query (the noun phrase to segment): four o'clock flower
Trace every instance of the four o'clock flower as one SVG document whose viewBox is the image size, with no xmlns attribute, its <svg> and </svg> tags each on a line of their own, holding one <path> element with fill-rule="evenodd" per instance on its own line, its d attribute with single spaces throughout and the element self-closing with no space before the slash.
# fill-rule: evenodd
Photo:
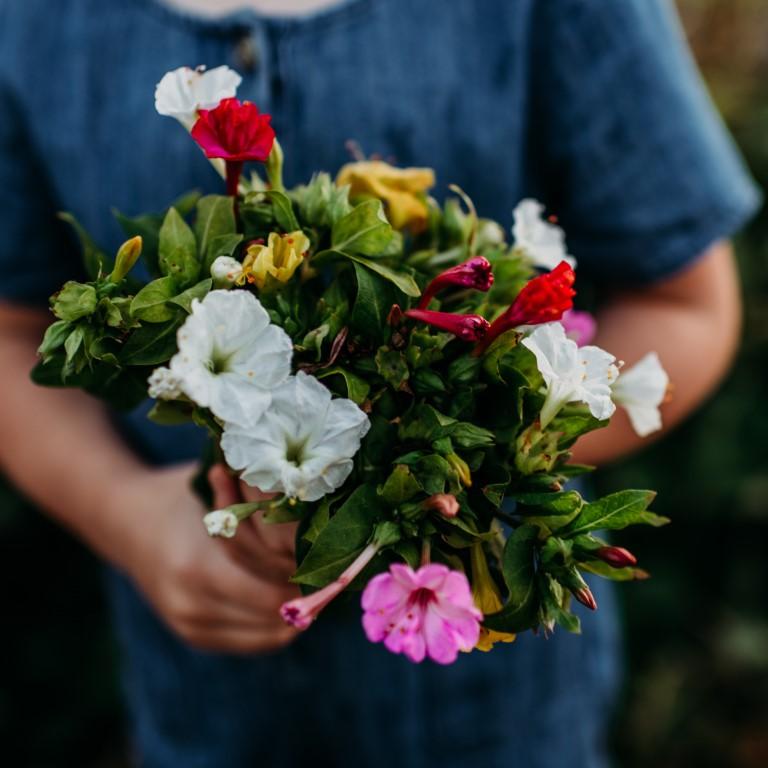
<svg viewBox="0 0 768 768">
<path fill-rule="evenodd" d="M 230 510 L 224 509 L 211 511 L 204 516 L 203 521 L 207 531 L 210 536 L 215 537 L 231 538 L 235 536 L 239 522 L 237 516 Z"/>
<path fill-rule="evenodd" d="M 575 259 L 567 254 L 564 232 L 560 227 L 545 220 L 542 216 L 545 207 L 534 199 L 524 199 L 518 204 L 513 213 L 514 220 L 513 235 L 515 242 L 515 246 L 524 252 L 534 266 L 552 270 L 562 261 L 566 261 L 570 266 L 575 267 L 576 263 Z"/>
<path fill-rule="evenodd" d="M 589 312 L 570 309 L 565 312 L 560 321 L 565 329 L 567 336 L 576 342 L 578 346 L 584 346 L 590 344 L 593 340 L 596 334 L 597 328 L 597 324 L 594 316 Z"/>
<path fill-rule="evenodd" d="M 280 609 L 281 615 L 285 622 L 301 630 L 307 629 L 325 607 L 349 585 L 377 553 L 380 547 L 378 543 L 372 541 L 344 571 L 338 578 L 323 588 L 307 596 L 295 599 L 283 604 Z"/>
<path fill-rule="evenodd" d="M 476 350 L 476 354 L 483 352 L 495 338 L 508 330 L 525 325 L 536 325 L 559 320 L 565 312 L 571 309 L 573 304 L 575 273 L 569 264 L 563 261 L 550 272 L 532 279 L 523 287 L 509 308 L 492 323 L 488 332 Z"/>
<path fill-rule="evenodd" d="M 425 309 L 429 304 L 432 298 L 440 291 L 451 286 L 457 286 L 487 292 L 492 286 L 494 277 L 491 268 L 491 264 L 485 257 L 476 256 L 463 263 L 446 270 L 432 280 L 425 289 L 418 305 L 418 309 Z"/>
<path fill-rule="evenodd" d="M 202 300 L 193 300 L 191 313 L 178 332 L 178 353 L 171 359 L 170 368 L 184 393 L 196 404 L 210 409 L 214 415 L 223 421 L 234 421 L 246 426 L 258 419 L 271 402 L 271 390 L 286 380 L 290 372 L 292 353 L 292 341 L 284 329 L 270 323 L 269 314 L 251 293 L 244 291 L 213 290 Z"/>
<path fill-rule="evenodd" d="M 402 653 L 414 662 L 421 662 L 426 656 L 441 664 L 449 664 L 455 661 L 459 651 L 470 651 L 478 641 L 483 615 L 474 603 L 468 581 L 465 575 L 442 564 L 427 564 L 414 571 L 410 566 L 398 563 L 390 566 L 389 571 L 374 576 L 364 590 L 362 598 L 363 624 L 368 639 L 373 642 L 383 642 L 386 648 L 394 653 Z"/>
<path fill-rule="evenodd" d="M 275 139 L 275 133 L 270 124 L 271 116 L 266 114 L 260 114 L 256 105 L 250 102 L 241 102 L 235 98 L 226 98 L 220 102 L 218 106 L 210 110 L 201 109 L 198 118 L 191 131 L 191 135 L 200 146 L 208 158 L 222 158 L 226 163 L 227 193 L 236 197 L 241 172 L 245 161 L 267 162 Z"/>
<path fill-rule="evenodd" d="M 472 593 L 475 604 L 486 616 L 498 612 L 504 607 L 499 590 L 489 570 L 482 543 L 478 542 L 472 545 L 470 552 L 470 560 L 472 576 Z M 492 630 L 485 627 L 481 627 L 478 641 L 476 645 L 477 649 L 484 652 L 490 651 L 495 643 L 500 642 L 509 643 L 517 639 L 515 634 Z"/>
<path fill-rule="evenodd" d="M 669 378 L 656 353 L 651 351 L 629 370 L 623 372 L 613 386 L 613 400 L 626 409 L 631 423 L 635 431 L 640 437 L 644 437 L 662 428 L 662 422 L 659 408 L 665 398 L 669 385 Z"/>
<path fill-rule="evenodd" d="M 224 99 L 234 97 L 242 78 L 238 73 L 226 66 L 220 66 L 210 70 L 202 66 L 195 69 L 188 67 L 181 67 L 165 74 L 155 88 L 155 107 L 159 114 L 176 118 L 189 132 L 198 116 L 198 111 L 202 109 L 213 109 Z"/>
<path fill-rule="evenodd" d="M 490 325 L 486 319 L 478 315 L 470 314 L 459 314 L 420 309 L 411 309 L 404 312 L 406 317 L 428 324 L 436 328 L 453 334 L 463 341 L 474 342 L 481 340 L 486 334 Z"/>
<path fill-rule="evenodd" d="M 322 383 L 312 376 L 300 371 L 296 376 L 292 376 L 273 391 L 269 410 L 259 413 L 260 419 L 244 419 L 225 424 L 221 445 L 229 466 L 241 472 L 243 481 L 267 493 L 280 493 L 306 501 L 315 501 L 340 487 L 346 480 L 353 468 L 352 457 L 359 451 L 361 440 L 371 426 L 368 417 L 353 401 L 342 398 L 332 398 L 331 393 Z"/>
<path fill-rule="evenodd" d="M 538 326 L 527 338 L 520 342 L 535 355 L 538 369 L 544 378 L 547 392 L 540 418 L 542 427 L 546 427 L 565 404 L 572 402 L 585 402 L 594 417 L 601 420 L 609 418 L 616 409 L 611 397 L 611 388 L 619 374 L 614 356 L 595 346 L 586 346 L 579 348 L 575 342 L 567 338 L 563 327 L 559 322 Z"/>
<path fill-rule="evenodd" d="M 265 287 L 268 277 L 279 283 L 285 283 L 289 281 L 298 267 L 302 264 L 310 246 L 310 239 L 300 230 L 282 235 L 274 232 L 269 235 L 267 244 L 257 243 L 249 245 L 242 266 L 243 270 L 241 280 L 254 284 L 261 290 Z"/>
</svg>

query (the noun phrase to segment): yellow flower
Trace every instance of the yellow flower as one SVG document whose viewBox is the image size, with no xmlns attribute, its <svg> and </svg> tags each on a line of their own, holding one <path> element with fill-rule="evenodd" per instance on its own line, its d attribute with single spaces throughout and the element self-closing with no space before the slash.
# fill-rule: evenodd
<svg viewBox="0 0 768 768">
<path fill-rule="evenodd" d="M 429 168 L 398 168 L 381 161 L 363 161 L 346 164 L 339 172 L 336 182 L 339 186 L 350 185 L 350 196 L 368 195 L 378 198 L 385 203 L 389 219 L 396 230 L 408 227 L 415 232 L 422 231 L 427 225 L 428 208 L 423 196 L 435 183 L 434 171 Z"/>
<path fill-rule="evenodd" d="M 243 271 L 240 283 L 247 281 L 256 285 L 259 289 L 263 289 L 269 275 L 279 282 L 284 283 L 290 280 L 297 268 L 302 264 L 304 257 L 310 246 L 310 241 L 303 232 L 299 230 L 282 235 L 275 233 L 270 233 L 267 245 L 261 244 L 253 244 L 248 247 L 246 256 L 243 262 Z"/>
<path fill-rule="evenodd" d="M 486 558 L 482 548 L 482 544 L 478 542 L 472 546 L 471 553 L 472 587 L 473 600 L 485 616 L 498 611 L 504 606 L 497 586 L 490 574 Z M 481 626 L 479 639 L 475 647 L 482 652 L 490 651 L 496 642 L 513 642 L 516 638 L 515 634 L 496 631 Z"/>
</svg>

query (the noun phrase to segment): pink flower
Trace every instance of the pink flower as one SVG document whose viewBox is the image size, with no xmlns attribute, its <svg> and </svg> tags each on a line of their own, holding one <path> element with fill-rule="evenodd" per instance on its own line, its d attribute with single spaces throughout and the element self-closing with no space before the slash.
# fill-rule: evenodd
<svg viewBox="0 0 768 768">
<path fill-rule="evenodd" d="M 494 278 L 489 261 L 481 256 L 476 256 L 463 263 L 446 270 L 432 280 L 425 289 L 418 306 L 419 309 L 425 309 L 429 304 L 432 298 L 440 291 L 450 286 L 458 286 L 486 292 L 491 288 Z"/>
<path fill-rule="evenodd" d="M 406 317 L 423 322 L 441 330 L 452 333 L 463 341 L 474 342 L 483 339 L 490 325 L 486 319 L 478 315 L 472 314 L 458 314 L 428 310 L 416 309 L 409 309 L 404 313 Z"/>
<path fill-rule="evenodd" d="M 376 554 L 380 547 L 379 543 L 370 543 L 337 579 L 321 589 L 307 596 L 295 599 L 283 604 L 280 609 L 281 616 L 285 622 L 301 630 L 307 629 L 321 611 L 341 592 L 350 584 Z"/>
<path fill-rule="evenodd" d="M 458 515 L 460 508 L 458 501 L 454 495 L 445 493 L 440 493 L 430 496 L 423 504 L 423 508 L 436 511 L 446 518 L 454 518 Z"/>
<path fill-rule="evenodd" d="M 580 311 L 571 309 L 565 312 L 562 317 L 560 322 L 564 326 L 567 336 L 577 343 L 579 347 L 588 345 L 592 342 L 596 334 L 597 324 L 593 315 L 588 312 Z"/>
<path fill-rule="evenodd" d="M 422 566 L 416 571 L 404 564 L 392 564 L 388 572 L 378 574 L 368 583 L 362 595 L 363 625 L 370 642 L 384 642 L 385 648 L 394 653 L 404 653 L 412 662 L 421 662 L 426 656 L 443 665 L 455 662 L 459 651 L 470 651 L 478 641 L 483 614 L 474 604 L 468 580 L 462 572 L 450 570 L 446 565 L 432 563 Z"/>
</svg>

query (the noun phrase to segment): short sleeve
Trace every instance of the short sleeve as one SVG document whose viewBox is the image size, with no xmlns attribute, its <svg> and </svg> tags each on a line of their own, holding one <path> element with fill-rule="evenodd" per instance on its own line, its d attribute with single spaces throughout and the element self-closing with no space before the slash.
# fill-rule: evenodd
<svg viewBox="0 0 768 768">
<path fill-rule="evenodd" d="M 8 86 L 0 78 L 0 299 L 32 304 L 45 304 L 48 297 L 66 281 L 80 276 L 80 267 L 71 235 L 56 215 L 57 210 L 44 167 L 32 144 L 31 135 L 23 118 L 19 102 Z"/>
<path fill-rule="evenodd" d="M 535 35 L 534 105 L 531 135 L 540 139 L 535 153 L 544 166 L 539 172 L 546 181 L 542 196 L 559 218 L 568 235 L 569 246 L 581 266 L 596 282 L 627 283 L 651 282 L 682 269 L 715 242 L 736 232 L 759 207 L 761 197 L 710 99 L 688 49 L 676 13 L 666 0 L 542 0 Z"/>
</svg>

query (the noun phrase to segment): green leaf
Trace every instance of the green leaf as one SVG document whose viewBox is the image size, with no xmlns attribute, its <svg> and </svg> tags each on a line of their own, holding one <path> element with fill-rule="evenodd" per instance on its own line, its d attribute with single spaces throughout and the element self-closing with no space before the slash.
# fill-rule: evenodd
<svg viewBox="0 0 768 768">
<path fill-rule="evenodd" d="M 338 366 L 319 371 L 315 375 L 319 380 L 330 376 L 337 375 L 341 376 L 345 382 L 347 390 L 347 397 L 358 405 L 362 405 L 365 401 L 370 390 L 370 386 L 366 380 L 347 370 Z"/>
<path fill-rule="evenodd" d="M 351 205 L 348 200 L 349 186 L 337 187 L 328 173 L 316 173 L 308 185 L 299 187 L 292 193 L 296 201 L 303 220 L 313 227 L 329 228 L 351 211 Z"/>
<path fill-rule="evenodd" d="M 162 274 L 176 277 L 179 284 L 183 287 L 193 282 L 199 276 L 201 264 L 197 259 L 197 247 L 194 233 L 175 208 L 170 208 L 165 218 L 159 233 L 159 266 Z"/>
<path fill-rule="evenodd" d="M 517 512 L 523 516 L 525 522 L 539 527 L 547 534 L 557 531 L 572 522 L 579 513 L 584 505 L 584 501 L 578 491 L 572 491 L 545 493 L 525 493 L 513 494 L 509 498 L 517 502 L 518 506 Z"/>
<path fill-rule="evenodd" d="M 191 306 L 194 299 L 202 300 L 211 290 L 213 283 L 212 278 L 207 278 L 197 283 L 180 294 L 170 299 L 170 303 L 178 306 L 185 310 L 188 314 L 193 310 Z"/>
<path fill-rule="evenodd" d="M 362 550 L 372 535 L 377 519 L 384 511 L 383 502 L 372 485 L 358 487 L 320 532 L 308 553 L 299 566 L 292 580 L 297 583 L 321 588 L 337 578 Z"/>
<path fill-rule="evenodd" d="M 366 267 L 397 287 L 401 291 L 409 297 L 418 297 L 422 294 L 419 287 L 411 273 L 395 269 L 380 262 L 338 249 L 321 252 L 317 261 L 321 263 L 329 258 L 336 257 L 347 259 L 362 265 Z"/>
<path fill-rule="evenodd" d="M 53 312 L 59 319 L 71 322 L 90 315 L 96 310 L 98 300 L 96 291 L 93 285 L 80 283 L 73 281 L 67 281 L 59 293 L 52 298 Z"/>
<path fill-rule="evenodd" d="M 628 490 L 612 494 L 592 503 L 585 504 L 580 513 L 572 523 L 560 532 L 560 535 L 571 537 L 594 530 L 618 530 L 634 524 L 647 524 L 656 527 L 669 523 L 669 519 L 646 511 L 656 495 L 653 491 L 639 490 Z"/>
<path fill-rule="evenodd" d="M 235 233 L 216 236 L 210 242 L 202 266 L 201 273 L 205 275 L 210 275 L 211 266 L 218 256 L 233 256 L 238 247 L 244 238 L 242 234 Z"/>
<path fill-rule="evenodd" d="M 213 240 L 218 237 L 236 235 L 236 225 L 234 211 L 234 202 L 232 197 L 217 195 L 208 195 L 199 199 L 197 203 L 197 212 L 194 229 L 200 261 L 204 264 L 208 262 L 208 253 Z"/>
<path fill-rule="evenodd" d="M 131 314 L 134 318 L 151 323 L 162 323 L 171 319 L 176 315 L 176 310 L 167 306 L 167 302 L 177 294 L 177 282 L 174 276 L 168 275 L 150 282 L 141 289 L 132 300 L 130 307 Z"/>
<path fill-rule="evenodd" d="M 621 581 L 644 580 L 649 578 L 649 574 L 644 570 L 632 567 L 614 568 L 605 562 L 597 560 L 579 562 L 577 566 L 580 570 L 589 572 L 607 579 L 615 581 Z"/>
<path fill-rule="evenodd" d="M 183 315 L 161 324 L 155 324 L 141 327 L 132 333 L 124 347 L 120 356 L 120 361 L 122 365 L 143 366 L 153 366 L 162 364 L 168 361 L 177 350 L 176 333 L 183 320 Z"/>
<path fill-rule="evenodd" d="M 192 420 L 192 414 L 194 407 L 192 404 L 183 402 L 158 400 L 154 405 L 147 415 L 150 420 L 158 424 L 166 426 L 173 426 L 188 423 Z"/>
<path fill-rule="evenodd" d="M 59 218 L 72 226 L 76 233 L 80 242 L 82 250 L 82 258 L 85 271 L 89 279 L 94 280 L 98 279 L 101 274 L 107 273 L 112 270 L 112 260 L 97 246 L 83 226 L 79 222 L 71 213 L 63 212 L 58 214 Z"/>
<path fill-rule="evenodd" d="M 50 360 L 54 351 L 62 347 L 70 333 L 72 328 L 71 324 L 67 321 L 63 320 L 58 320 L 49 325 L 45 332 L 43 339 L 38 349 L 38 353 L 42 358 L 44 363 Z"/>
<path fill-rule="evenodd" d="M 398 506 L 409 499 L 422 490 L 421 485 L 407 466 L 402 464 L 396 466 L 386 480 L 380 491 L 381 497 L 389 504 L 394 507 Z"/>
<path fill-rule="evenodd" d="M 377 199 L 369 199 L 356 206 L 346 215 L 333 225 L 331 242 L 333 249 L 346 252 L 373 256 L 383 254 L 393 237 L 393 230 L 384 213 L 381 201 Z"/>
<path fill-rule="evenodd" d="M 395 300 L 394 292 L 387 283 L 364 267 L 353 262 L 357 284 L 357 294 L 350 318 L 350 324 L 370 339 L 377 340 L 382 338 L 386 329 L 386 318 Z"/>
<path fill-rule="evenodd" d="M 459 422 L 449 428 L 448 433 L 452 441 L 457 447 L 469 450 L 492 447 L 495 441 L 495 437 L 492 431 L 479 427 L 471 423 L 465 422 Z"/>
<path fill-rule="evenodd" d="M 378 372 L 387 383 L 396 390 L 400 390 L 410 376 L 410 372 L 404 356 L 402 352 L 390 349 L 386 347 L 381 347 L 377 352 L 375 358 L 376 367 Z"/>
<path fill-rule="evenodd" d="M 275 219 L 279 227 L 285 232 L 293 232 L 301 229 L 300 225 L 295 215 L 291 201 L 285 193 L 278 190 L 268 190 L 261 193 L 271 202 Z"/>
<path fill-rule="evenodd" d="M 483 624 L 490 629 L 506 632 L 519 632 L 531 628 L 535 623 L 539 601 L 536 580 L 534 557 L 535 548 L 538 531 L 534 526 L 522 525 L 512 533 L 506 543 L 502 559 L 502 571 L 509 593 L 508 599 L 504 607 L 498 612 L 485 617 Z"/>
<path fill-rule="evenodd" d="M 413 465 L 413 471 L 418 481 L 427 495 L 433 495 L 439 493 L 443 493 L 448 479 L 453 473 L 453 469 L 447 460 L 436 454 L 429 454 L 417 460 Z"/>
<path fill-rule="evenodd" d="M 543 623 L 548 624 L 555 622 L 571 633 L 577 634 L 581 632 L 580 619 L 566 608 L 566 594 L 560 584 L 548 574 L 538 574 L 539 593 L 541 598 L 541 609 Z"/>
<path fill-rule="evenodd" d="M 68 336 L 64 344 L 64 347 L 66 355 L 66 362 L 71 364 L 82 345 L 84 340 L 84 330 L 82 326 L 76 326 Z"/>
</svg>

